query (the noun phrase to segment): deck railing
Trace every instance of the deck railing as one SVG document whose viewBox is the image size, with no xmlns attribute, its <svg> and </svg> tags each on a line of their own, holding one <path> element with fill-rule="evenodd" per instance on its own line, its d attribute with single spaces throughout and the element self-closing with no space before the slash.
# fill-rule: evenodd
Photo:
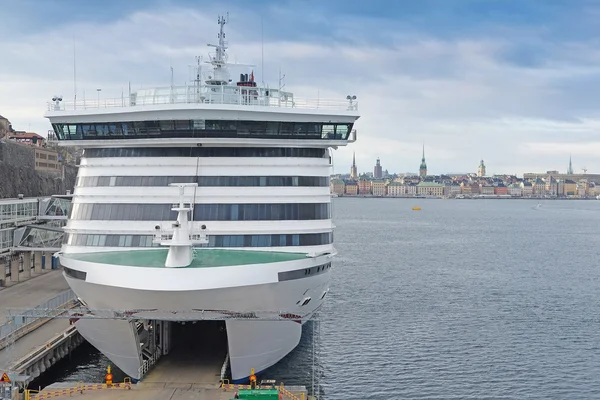
<svg viewBox="0 0 600 400">
<path fill-rule="evenodd" d="M 118 98 L 82 100 L 77 102 L 61 101 L 48 102 L 48 111 L 107 109 L 121 107 L 137 107 L 176 104 L 194 104 L 231 105 L 287 108 L 336 110 L 341 111 L 350 111 L 358 109 L 358 103 L 355 99 L 349 100 L 300 99 L 294 97 L 292 93 L 275 89 L 231 86 L 216 86 L 204 85 L 199 87 L 195 86 L 188 86 L 166 87 L 143 90 Z"/>
</svg>

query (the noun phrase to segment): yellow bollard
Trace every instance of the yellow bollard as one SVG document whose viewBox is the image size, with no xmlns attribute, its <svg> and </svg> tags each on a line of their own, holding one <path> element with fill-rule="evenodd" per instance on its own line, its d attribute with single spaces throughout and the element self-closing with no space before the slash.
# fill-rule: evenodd
<svg viewBox="0 0 600 400">
<path fill-rule="evenodd" d="M 105 379 L 107 387 L 108 387 L 112 386 L 113 380 L 113 376 L 111 373 L 111 369 L 110 364 L 107 368 L 107 373 L 105 377 Z"/>
</svg>

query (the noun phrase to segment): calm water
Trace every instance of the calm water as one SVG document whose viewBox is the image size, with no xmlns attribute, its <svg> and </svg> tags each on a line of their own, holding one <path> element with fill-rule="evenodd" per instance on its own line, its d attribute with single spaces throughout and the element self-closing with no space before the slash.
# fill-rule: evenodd
<svg viewBox="0 0 600 400">
<path fill-rule="evenodd" d="M 597 256 L 600 242 L 600 201 L 542 201 L 539 208 L 536 201 L 488 200 L 341 199 L 334 199 L 337 247 L 340 254 L 336 261 L 328 304 L 323 311 L 320 325 L 306 324 L 304 337 L 298 349 L 267 373 L 270 377 L 312 386 L 313 328 L 322 332 L 315 346 L 317 369 L 322 371 L 321 383 L 323 399 L 408 399 L 412 398 L 477 399 L 587 399 L 600 397 L 600 274 Z M 65 372 L 46 378 L 50 380 L 101 380 L 107 360 L 84 346 L 67 364 Z M 420 205 L 423 211 L 411 211 L 413 205 Z"/>
</svg>

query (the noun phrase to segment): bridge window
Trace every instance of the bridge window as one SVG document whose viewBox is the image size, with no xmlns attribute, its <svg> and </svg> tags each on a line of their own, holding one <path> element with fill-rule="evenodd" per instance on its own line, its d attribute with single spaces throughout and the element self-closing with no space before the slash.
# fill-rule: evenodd
<svg viewBox="0 0 600 400">
<path fill-rule="evenodd" d="M 230 120 L 163 120 L 159 121 L 140 121 L 117 123 L 53 124 L 54 131 L 59 139 L 81 139 L 124 138 L 124 136 L 132 136 L 143 138 L 160 136 L 165 138 L 174 137 L 191 137 L 195 138 L 214 137 L 242 137 L 271 138 L 275 136 L 283 138 L 316 139 L 320 138 L 329 140 L 338 139 L 346 139 L 353 124 L 341 123 L 325 124 L 313 122 L 286 122 Z"/>
</svg>

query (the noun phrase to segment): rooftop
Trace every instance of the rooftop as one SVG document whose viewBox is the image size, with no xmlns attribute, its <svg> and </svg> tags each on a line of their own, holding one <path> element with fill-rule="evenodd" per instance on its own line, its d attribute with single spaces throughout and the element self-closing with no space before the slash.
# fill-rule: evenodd
<svg viewBox="0 0 600 400">
<path fill-rule="evenodd" d="M 217 249 L 195 249 L 195 256 L 190 266 L 183 268 L 205 268 L 229 266 L 258 264 L 282 262 L 303 259 L 308 256 L 303 253 L 295 253 L 260 251 L 252 251 Z M 156 268 L 166 268 L 165 263 L 168 252 L 167 248 L 162 249 L 138 250 L 111 252 L 86 253 L 64 254 L 62 256 L 76 260 L 106 264 L 137 267 Z"/>
<path fill-rule="evenodd" d="M 10 132 L 9 134 L 9 138 L 24 138 L 29 139 L 34 138 L 34 137 L 38 139 L 44 140 L 46 139 L 42 136 L 36 133 L 32 132 L 22 132 L 16 131 L 18 132 Z"/>
</svg>

